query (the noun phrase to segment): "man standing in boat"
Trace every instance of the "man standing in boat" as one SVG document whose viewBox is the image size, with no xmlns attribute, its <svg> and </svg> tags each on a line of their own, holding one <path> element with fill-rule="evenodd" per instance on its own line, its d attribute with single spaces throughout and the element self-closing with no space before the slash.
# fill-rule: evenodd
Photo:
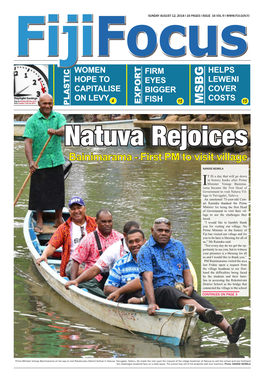
<svg viewBox="0 0 264 382">
<path fill-rule="evenodd" d="M 227 334 L 228 339 L 230 343 L 236 343 L 240 335 L 244 330 L 246 325 L 246 320 L 242 317 L 238 318 L 231 326 L 221 313 L 207 300 L 199 295 L 194 289 L 192 277 L 186 256 L 183 244 L 177 240 L 171 239 L 171 224 L 169 220 L 165 218 L 157 218 L 151 230 L 152 235 L 149 240 L 140 250 L 137 257 L 139 269 L 140 278 L 142 289 L 145 294 L 148 305 L 148 314 L 152 316 L 160 307 L 171 309 L 181 309 L 187 304 L 191 304 L 195 306 L 201 320 L 218 327 Z M 180 283 L 184 283 L 185 287 L 182 291 L 175 288 L 175 282 Z"/>
<path fill-rule="evenodd" d="M 85 263 L 84 271 L 92 267 L 96 262 L 104 251 L 113 244 L 123 238 L 123 235 L 113 229 L 113 221 L 111 212 L 105 209 L 97 211 L 96 218 L 97 227 L 95 231 L 85 236 L 71 256 L 70 260 L 66 268 L 66 274 L 71 280 L 75 280 L 78 275 L 79 266 L 83 263 Z M 100 273 L 96 277 L 89 281 L 83 282 L 78 285 L 81 288 L 86 288 L 91 293 L 101 297 L 105 298 L 103 290 L 105 279 Z"/>
<path fill-rule="evenodd" d="M 129 253 L 129 250 L 126 243 L 126 236 L 128 232 L 132 229 L 136 228 L 140 228 L 139 224 L 134 221 L 129 221 L 124 224 L 123 230 L 123 238 L 113 244 L 105 250 L 101 256 L 100 256 L 95 264 L 80 275 L 75 279 L 69 281 L 65 283 L 65 288 L 68 289 L 70 285 L 74 285 L 77 287 L 81 283 L 91 280 L 99 274 L 103 272 L 104 273 L 108 273 L 113 267 L 117 260 Z"/>
<path fill-rule="evenodd" d="M 86 209 L 85 204 L 82 198 L 78 196 L 74 196 L 69 202 L 69 210 L 70 216 L 68 220 L 58 227 L 49 242 L 43 253 L 37 261 L 38 266 L 42 261 L 47 262 L 48 257 L 52 256 L 57 249 L 62 246 L 62 251 L 60 271 L 61 276 L 66 276 L 65 270 L 68 263 L 71 255 L 77 247 L 84 236 L 95 230 L 97 226 L 96 222 L 96 218 L 92 217 L 86 215 Z"/>
<path fill-rule="evenodd" d="M 53 111 L 53 97 L 46 93 L 40 96 L 38 103 L 40 109 L 33 115 L 27 121 L 23 137 L 25 138 L 25 152 L 29 165 L 29 169 L 32 174 L 31 179 L 29 201 L 29 210 L 36 210 L 37 216 L 37 220 L 35 228 L 35 232 L 39 233 L 43 233 L 43 210 L 48 209 L 55 209 L 55 228 L 63 223 L 62 216 L 62 210 L 64 206 L 64 183 L 63 164 L 65 162 L 61 147 L 61 138 L 64 134 L 64 126 L 66 123 L 65 117 L 61 114 Z M 51 135 L 51 139 L 43 153 L 37 166 L 35 163 L 49 137 Z"/>
</svg>

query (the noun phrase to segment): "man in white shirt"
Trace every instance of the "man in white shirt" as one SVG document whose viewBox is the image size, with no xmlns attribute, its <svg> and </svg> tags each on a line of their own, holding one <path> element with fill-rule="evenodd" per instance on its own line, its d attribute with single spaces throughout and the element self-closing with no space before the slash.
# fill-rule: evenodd
<svg viewBox="0 0 264 382">
<path fill-rule="evenodd" d="M 126 242 L 126 236 L 129 231 L 134 228 L 140 228 L 139 224 L 134 221 L 128 221 L 123 228 L 123 234 L 124 238 L 116 242 L 106 249 L 94 265 L 90 268 L 83 272 L 80 276 L 73 280 L 71 280 L 65 283 L 65 287 L 67 290 L 71 284 L 77 286 L 81 283 L 88 281 L 92 279 L 96 276 L 101 273 L 106 273 L 110 271 L 113 267 L 116 261 L 122 257 L 129 252 Z"/>
</svg>

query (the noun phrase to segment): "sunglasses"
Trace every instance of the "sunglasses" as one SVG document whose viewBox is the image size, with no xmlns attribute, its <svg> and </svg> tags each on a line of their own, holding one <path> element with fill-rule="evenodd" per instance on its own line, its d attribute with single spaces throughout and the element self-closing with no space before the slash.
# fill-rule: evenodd
<svg viewBox="0 0 264 382">
<path fill-rule="evenodd" d="M 155 224 L 159 224 L 164 222 L 166 224 L 170 225 L 171 224 L 169 220 L 166 218 L 159 218 L 155 220 L 154 223 Z"/>
<path fill-rule="evenodd" d="M 80 226 L 81 232 L 81 236 L 80 241 L 85 235 L 85 231 L 83 226 Z"/>
</svg>

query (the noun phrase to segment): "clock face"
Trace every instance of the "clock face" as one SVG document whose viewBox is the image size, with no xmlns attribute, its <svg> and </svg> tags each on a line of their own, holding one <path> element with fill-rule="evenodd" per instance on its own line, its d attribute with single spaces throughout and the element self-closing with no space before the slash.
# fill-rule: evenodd
<svg viewBox="0 0 264 382">
<path fill-rule="evenodd" d="M 43 94 L 48 92 L 48 81 L 47 77 L 43 71 L 36 66 L 32 65 L 14 65 L 14 105 L 37 105 L 39 97 Z"/>
</svg>

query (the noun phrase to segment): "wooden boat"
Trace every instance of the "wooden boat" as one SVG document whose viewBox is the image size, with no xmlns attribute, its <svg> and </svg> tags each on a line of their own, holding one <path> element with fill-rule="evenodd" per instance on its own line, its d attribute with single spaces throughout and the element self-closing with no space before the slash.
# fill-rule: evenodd
<svg viewBox="0 0 264 382">
<path fill-rule="evenodd" d="M 72 286 L 67 290 L 64 285 L 68 279 L 60 276 L 59 272 L 61 247 L 54 255 L 53 258 L 48 259 L 48 264 L 43 260 L 39 266 L 35 263 L 41 254 L 55 229 L 53 226 L 54 216 L 54 211 L 44 211 L 43 215 L 44 225 L 44 233 L 35 235 L 34 228 L 36 221 L 36 215 L 35 211 L 28 211 L 24 221 L 24 236 L 34 262 L 38 270 L 49 285 L 62 296 L 71 303 L 88 314 L 106 323 L 129 331 L 134 334 L 140 334 L 165 343 L 176 346 L 185 344 L 190 337 L 196 325 L 198 316 L 193 305 L 186 305 L 183 310 L 160 309 L 155 316 L 149 316 L 147 312 L 147 305 L 126 304 L 113 302 L 96 296 L 91 294 L 87 290 Z M 63 210 L 63 217 L 65 221 L 70 216 L 68 211 L 65 207 Z M 194 282 L 197 282 L 195 271 L 192 266 L 192 272 L 194 276 Z"/>
</svg>

